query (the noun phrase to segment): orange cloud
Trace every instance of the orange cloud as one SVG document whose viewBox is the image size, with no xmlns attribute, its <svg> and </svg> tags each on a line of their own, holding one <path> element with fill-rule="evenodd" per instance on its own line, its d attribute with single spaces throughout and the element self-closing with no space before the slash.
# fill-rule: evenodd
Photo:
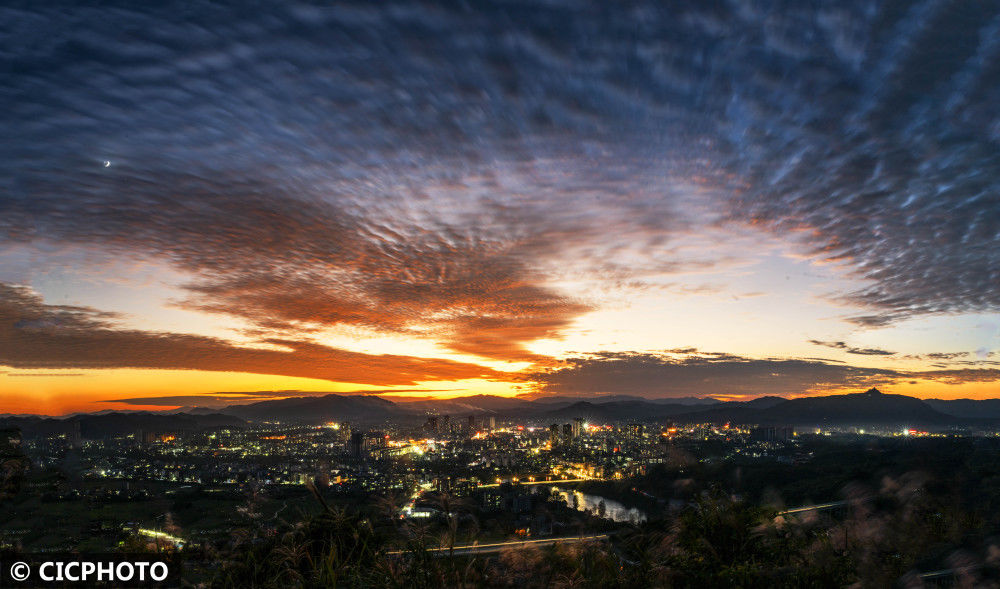
<svg viewBox="0 0 1000 589">
<path fill-rule="evenodd" d="M 147 368 L 245 372 L 321 379 L 381 386 L 413 385 L 421 381 L 502 378 L 501 374 L 482 366 L 448 360 L 396 355 L 374 355 L 348 351 L 306 341 L 272 338 L 261 342 L 285 349 L 268 349 L 239 347 L 216 338 L 182 334 L 149 332 L 114 328 L 108 315 L 91 309 L 47 305 L 28 288 L 0 285 L 0 364 L 21 369 L 84 368 Z"/>
</svg>

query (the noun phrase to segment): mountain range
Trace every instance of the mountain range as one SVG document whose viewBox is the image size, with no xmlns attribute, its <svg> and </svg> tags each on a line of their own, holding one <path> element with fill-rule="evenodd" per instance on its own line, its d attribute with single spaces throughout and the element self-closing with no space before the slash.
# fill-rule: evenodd
<svg viewBox="0 0 1000 589">
<path fill-rule="evenodd" d="M 570 397 L 515 398 L 481 395 L 447 399 L 407 398 L 390 400 L 376 395 L 333 394 L 296 397 L 209 409 L 192 408 L 182 413 L 119 412 L 71 416 L 63 419 L 32 416 L 0 416 L 0 427 L 20 427 L 27 435 L 66 432 L 76 419 L 84 437 L 96 437 L 144 429 L 152 431 L 184 431 L 220 427 L 238 427 L 247 421 L 313 424 L 348 421 L 359 425 L 392 422 L 418 424 L 429 415 L 450 415 L 458 420 L 470 415 L 524 420 L 542 424 L 567 422 L 578 417 L 594 423 L 670 421 L 692 423 L 700 422 L 781 425 L 804 427 L 858 426 L 863 427 L 910 427 L 937 430 L 959 427 L 985 427 L 1000 424 L 1000 399 L 974 400 L 923 400 L 902 395 L 884 394 L 875 388 L 866 392 L 790 399 L 772 396 L 737 402 L 648 399 L 633 396 L 613 395 L 582 399 Z"/>
<path fill-rule="evenodd" d="M 494 415 L 500 418 L 522 419 L 544 423 L 564 423 L 578 417 L 593 422 L 645 421 L 726 422 L 790 425 L 803 427 L 860 426 L 899 426 L 938 429 L 965 426 L 987 425 L 1000 420 L 1000 400 L 927 401 L 902 395 L 884 394 L 875 389 L 861 393 L 787 399 L 775 396 L 762 397 L 747 401 L 723 402 L 711 400 L 676 402 L 672 399 L 648 399 L 630 396 L 603 396 L 583 400 L 571 397 L 543 397 L 532 400 L 484 395 L 447 399 L 416 399 L 390 400 L 375 396 L 333 394 L 315 397 L 302 397 L 227 407 L 218 412 L 254 421 L 266 420 L 317 423 L 328 421 L 377 422 L 398 420 L 420 421 L 429 414 L 448 415 L 459 418 L 471 415 Z"/>
<path fill-rule="evenodd" d="M 902 395 L 884 394 L 874 388 L 862 393 L 799 398 L 764 404 L 750 402 L 737 405 L 728 403 L 702 411 L 685 414 L 685 420 L 700 422 L 729 422 L 816 427 L 847 426 L 893 426 L 929 428 L 933 429 L 981 423 L 983 420 L 951 415 L 938 410 L 922 400 Z"/>
</svg>

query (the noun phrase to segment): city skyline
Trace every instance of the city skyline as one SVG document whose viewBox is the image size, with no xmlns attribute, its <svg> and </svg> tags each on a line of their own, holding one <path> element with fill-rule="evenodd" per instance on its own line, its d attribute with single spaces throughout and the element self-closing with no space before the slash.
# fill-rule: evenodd
<svg viewBox="0 0 1000 589">
<path fill-rule="evenodd" d="M 469 394 L 749 398 L 854 392 L 868 388 L 925 398 L 1000 398 L 1000 111 L 1000 8 L 984 5 L 854 2 L 831 8 L 743 3 L 733 7 L 641 3 L 616 11 L 595 3 L 429 7 L 406 2 L 329 8 L 286 2 L 252 12 L 208 3 L 125 8 L 36 6 L 0 9 L 0 51 L 13 65 L 0 72 L 0 115 L 7 138 L 0 147 L 0 413 L 60 414 L 108 409 L 166 409 L 226 396 L 236 401 L 323 392 L 444 397 Z"/>
</svg>

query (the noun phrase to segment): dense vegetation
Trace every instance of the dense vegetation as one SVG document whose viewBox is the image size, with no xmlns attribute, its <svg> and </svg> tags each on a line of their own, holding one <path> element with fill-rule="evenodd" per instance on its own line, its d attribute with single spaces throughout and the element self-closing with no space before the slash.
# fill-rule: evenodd
<svg viewBox="0 0 1000 589">
<path fill-rule="evenodd" d="M 786 517 L 717 492 L 707 494 L 673 520 L 660 519 L 613 535 L 609 541 L 513 550 L 497 555 L 450 557 L 428 551 L 437 541 L 417 528 L 402 555 L 388 551 L 389 532 L 368 518 L 330 507 L 277 536 L 255 539 L 234 550 L 212 584 L 216 587 L 280 586 L 285 587 L 335 586 L 352 587 L 717 587 L 889 587 L 907 581 L 920 582 L 915 571 L 922 560 L 944 559 L 956 571 L 943 576 L 948 583 L 964 581 L 968 586 L 988 586 L 995 578 L 995 546 L 983 558 L 971 550 L 958 549 L 982 522 L 910 485 L 890 488 L 871 505 L 852 505 L 843 519 L 822 516 Z"/>
<path fill-rule="evenodd" d="M 455 541 L 456 516 L 414 525 L 391 517 L 392 509 L 322 507 L 317 514 L 267 537 L 244 538 L 222 557 L 226 562 L 211 584 L 216 587 L 282 586 L 413 587 L 838 587 L 1000 586 L 1000 544 L 992 534 L 1000 528 L 1000 515 L 994 509 L 1000 499 L 1000 456 L 995 439 L 872 440 L 813 441 L 814 456 L 804 464 L 759 463 L 755 465 L 693 462 L 654 470 L 644 477 L 605 485 L 599 489 L 622 500 L 641 499 L 652 517 L 641 525 L 619 525 L 607 540 L 511 550 L 497 554 L 462 556 L 429 550 Z M 841 500 L 833 509 L 787 513 L 782 493 L 793 499 Z M 671 511 L 644 490 L 690 498 L 682 509 Z"/>
<path fill-rule="evenodd" d="M 908 587 L 935 586 L 1000 587 L 1000 438 L 905 439 L 846 436 L 839 438 L 805 437 L 780 459 L 724 456 L 724 447 L 678 444 L 671 460 L 631 479 L 581 484 L 583 491 L 644 510 L 649 519 L 641 524 L 615 523 L 571 508 L 554 496 L 534 498 L 528 512 L 489 508 L 480 491 L 467 498 L 428 491 L 420 501 L 438 508 L 438 517 L 400 520 L 398 509 L 409 499 L 404 493 L 346 495 L 333 488 L 251 490 L 237 510 L 235 498 L 209 503 L 229 536 L 193 543 L 181 551 L 189 584 L 216 587 L 694 587 Z M 518 537 L 526 519 L 547 521 L 553 535 L 608 534 L 600 540 L 511 549 L 496 553 L 471 555 L 448 548 L 477 541 L 483 543 Z M 80 500 L 47 502 L 22 487 L 24 457 L 7 456 L 1 513 L 14 517 L 29 504 L 40 513 L 69 514 Z M 195 524 L 185 513 L 206 514 L 194 489 L 135 503 L 134 509 L 161 509 L 163 530 L 188 538 Z M 173 549 L 134 538 L 120 548 L 126 551 Z M 794 507 L 831 503 L 830 509 L 787 512 Z M 132 501 L 101 509 L 133 509 Z"/>
</svg>

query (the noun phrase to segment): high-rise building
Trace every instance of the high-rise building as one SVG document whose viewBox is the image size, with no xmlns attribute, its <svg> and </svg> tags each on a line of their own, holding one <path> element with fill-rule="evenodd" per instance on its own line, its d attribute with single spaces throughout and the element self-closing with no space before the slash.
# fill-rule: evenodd
<svg viewBox="0 0 1000 589">
<path fill-rule="evenodd" d="M 354 458 L 363 458 L 364 434 L 361 432 L 353 432 L 348 442 L 348 453 Z"/>
<path fill-rule="evenodd" d="M 573 425 L 569 423 L 565 423 L 562 428 L 563 439 L 564 443 L 568 445 L 572 443 L 573 437 Z"/>
<path fill-rule="evenodd" d="M 438 416 L 432 415 L 427 418 L 424 428 L 430 433 L 438 433 Z"/>
<path fill-rule="evenodd" d="M 637 423 L 627 424 L 626 431 L 626 439 L 635 442 L 639 441 L 643 438 L 644 428 L 642 424 Z"/>
<path fill-rule="evenodd" d="M 582 433 L 583 429 L 583 419 L 579 417 L 573 419 L 572 426 L 572 437 L 575 439 L 580 437 Z"/>
<path fill-rule="evenodd" d="M 361 459 L 370 457 L 373 452 L 386 447 L 386 440 L 387 436 L 382 431 L 375 431 L 371 432 L 356 432 L 352 434 L 348 446 L 348 450 L 351 456 L 355 458 Z"/>
<path fill-rule="evenodd" d="M 549 429 L 549 438 L 550 444 L 553 448 L 559 444 L 559 428 L 558 424 L 552 424 Z"/>
<path fill-rule="evenodd" d="M 137 444 L 150 444 L 162 438 L 162 434 L 154 431 L 150 431 L 141 429 L 137 429 L 134 434 L 134 439 Z"/>
<path fill-rule="evenodd" d="M 75 419 L 72 423 L 70 427 L 69 440 L 69 444 L 71 448 L 77 449 L 82 447 L 82 440 L 80 419 Z"/>
<path fill-rule="evenodd" d="M 496 420 L 495 416 L 491 415 L 486 418 L 486 426 L 489 431 L 493 431 L 496 427 Z"/>
<path fill-rule="evenodd" d="M 369 450 L 381 449 L 386 447 L 389 436 L 382 431 L 375 431 L 366 433 L 365 441 L 366 449 Z"/>
<path fill-rule="evenodd" d="M 447 434 L 451 432 L 451 420 L 450 415 L 443 415 L 442 422 L 441 431 Z"/>
<path fill-rule="evenodd" d="M 752 441 L 790 441 L 794 436 L 794 427 L 790 426 L 782 427 L 775 427 L 759 427 L 751 429 L 750 437 Z"/>
</svg>

